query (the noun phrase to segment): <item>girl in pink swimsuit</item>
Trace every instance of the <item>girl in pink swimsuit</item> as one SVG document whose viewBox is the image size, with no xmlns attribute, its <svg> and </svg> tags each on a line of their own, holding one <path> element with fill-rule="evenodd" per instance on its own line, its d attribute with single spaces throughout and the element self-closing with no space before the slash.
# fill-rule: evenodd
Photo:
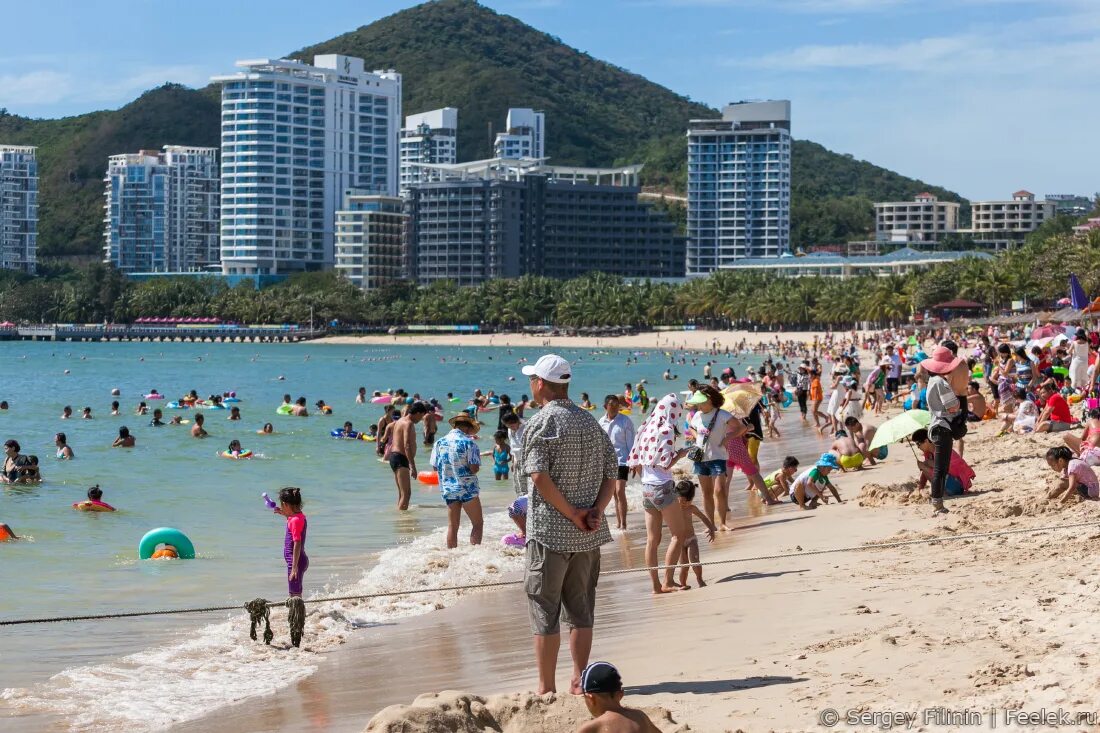
<svg viewBox="0 0 1100 733">
<path fill-rule="evenodd" d="M 288 592 L 290 596 L 302 596 L 303 576 L 309 566 L 309 559 L 305 551 L 305 545 L 307 529 L 307 520 L 301 510 L 302 502 L 300 489 L 295 487 L 287 487 L 280 490 L 279 497 L 280 504 L 274 512 L 286 517 L 287 525 L 284 541 L 284 558 L 287 564 Z"/>
</svg>

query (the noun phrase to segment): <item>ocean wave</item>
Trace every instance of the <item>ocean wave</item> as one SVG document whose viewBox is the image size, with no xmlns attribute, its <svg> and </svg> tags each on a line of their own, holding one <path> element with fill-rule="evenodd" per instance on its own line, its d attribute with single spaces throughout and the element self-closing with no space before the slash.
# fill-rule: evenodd
<svg viewBox="0 0 1100 733">
<path fill-rule="evenodd" d="M 294 649 L 288 642 L 285 610 L 272 610 L 272 626 L 277 634 L 271 647 L 249 638 L 249 619 L 243 614 L 187 632 L 187 638 L 104 663 L 66 669 L 32 688 L 9 688 L 0 692 L 0 698 L 18 714 L 50 713 L 62 716 L 69 731 L 155 731 L 204 716 L 220 707 L 275 692 L 311 675 L 323 660 L 323 653 L 342 644 L 356 629 L 443 609 L 474 590 L 468 590 L 309 604 L 302 649 Z M 439 528 L 406 544 L 384 551 L 358 581 L 325 590 L 325 595 L 353 595 L 484 584 L 505 580 L 522 570 L 523 551 L 502 546 L 498 539 L 515 528 L 504 512 L 486 516 L 484 545 L 473 547 L 461 543 L 457 550 L 445 549 L 445 528 Z"/>
</svg>

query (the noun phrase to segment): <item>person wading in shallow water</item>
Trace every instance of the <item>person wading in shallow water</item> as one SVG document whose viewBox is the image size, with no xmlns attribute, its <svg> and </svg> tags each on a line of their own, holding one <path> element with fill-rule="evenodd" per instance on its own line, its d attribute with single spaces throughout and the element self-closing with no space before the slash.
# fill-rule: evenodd
<svg viewBox="0 0 1100 733">
<path fill-rule="evenodd" d="M 408 509 L 411 499 L 411 476 L 417 473 L 415 460 L 416 448 L 416 424 L 422 421 L 428 409 L 424 402 L 416 402 L 409 406 L 404 415 L 390 427 L 392 437 L 386 458 L 393 472 L 398 494 L 398 509 L 404 511 Z"/>
<path fill-rule="evenodd" d="M 592 646 L 596 587 L 600 571 L 600 546 L 612 540 L 602 515 L 615 492 L 619 462 L 610 440 L 594 417 L 569 399 L 570 364 L 558 355 L 548 354 L 521 370 L 530 380 L 533 398 L 543 408 L 525 425 L 523 439 L 523 466 L 516 469 L 529 476 L 530 494 L 526 527 L 527 535 L 525 581 L 538 673 L 538 694 L 557 692 L 555 672 L 560 644 L 560 623 L 563 618 L 571 628 L 569 645 L 574 665 L 570 692 L 581 694 L 580 677 L 588 662 Z"/>
</svg>

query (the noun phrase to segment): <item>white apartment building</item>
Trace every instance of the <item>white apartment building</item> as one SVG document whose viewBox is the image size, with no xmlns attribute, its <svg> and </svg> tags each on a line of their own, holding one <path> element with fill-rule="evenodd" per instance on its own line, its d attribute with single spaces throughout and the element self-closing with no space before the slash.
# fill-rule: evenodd
<svg viewBox="0 0 1100 733">
<path fill-rule="evenodd" d="M 985 201 L 972 201 L 972 222 L 970 231 L 976 236 L 981 233 L 994 232 L 1030 233 L 1055 215 L 1056 204 L 1052 201 L 1036 201 L 1033 193 L 1021 189 L 1013 194 L 1011 200 Z"/>
<path fill-rule="evenodd" d="M 458 112 L 456 108 L 449 107 L 407 116 L 401 133 L 400 146 L 400 190 L 402 194 L 412 185 L 422 182 L 422 178 L 420 164 L 439 164 L 448 165 L 457 163 L 457 142 Z"/>
<path fill-rule="evenodd" d="M 346 193 L 341 209 L 336 212 L 335 249 L 335 268 L 362 290 L 373 290 L 402 277 L 404 262 L 403 237 L 407 216 L 403 211 L 403 201 L 400 197 L 379 196 L 352 190 Z"/>
<path fill-rule="evenodd" d="M 366 72 L 361 58 L 333 54 L 315 56 L 312 65 L 296 60 L 239 60 L 240 72 L 212 78 L 222 86 L 222 157 L 221 260 L 224 274 L 279 275 L 334 266 L 334 216 L 345 190 L 356 188 L 383 195 L 396 195 L 399 187 L 398 135 L 401 117 L 401 76 L 395 70 Z"/>
<path fill-rule="evenodd" d="M 742 102 L 727 105 L 720 120 L 691 120 L 688 131 L 688 166 L 687 277 L 706 275 L 718 269 L 736 267 L 741 259 L 753 257 L 777 257 L 790 251 L 790 198 L 791 174 L 790 102 L 785 100 L 758 102 Z"/>
<path fill-rule="evenodd" d="M 496 134 L 494 146 L 494 158 L 519 159 L 527 158 L 540 159 L 545 158 L 545 114 L 529 108 L 512 108 L 508 110 L 506 122 L 506 131 Z"/>
<path fill-rule="evenodd" d="M 958 231 L 959 203 L 940 201 L 933 194 L 925 192 L 919 194 L 911 201 L 874 203 L 876 218 L 876 237 L 879 241 L 900 242 L 937 242 L 944 234 Z"/>
<path fill-rule="evenodd" d="M 38 210 L 38 172 L 35 146 L 0 145 L 0 268 L 16 270 L 31 274 L 36 270 Z"/>
<path fill-rule="evenodd" d="M 110 156 L 105 177 L 104 260 L 125 273 L 203 272 L 219 266 L 219 238 L 220 180 L 216 148 L 177 146 L 165 146 L 162 152 L 150 151 Z"/>
</svg>

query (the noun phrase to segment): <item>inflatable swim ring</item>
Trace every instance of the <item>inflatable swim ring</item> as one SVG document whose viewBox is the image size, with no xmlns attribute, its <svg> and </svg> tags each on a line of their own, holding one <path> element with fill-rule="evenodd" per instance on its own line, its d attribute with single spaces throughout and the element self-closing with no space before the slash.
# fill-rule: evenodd
<svg viewBox="0 0 1100 733">
<path fill-rule="evenodd" d="M 420 471 L 417 475 L 417 480 L 428 485 L 438 485 L 439 481 L 438 475 L 436 471 Z"/>
<path fill-rule="evenodd" d="M 210 402 L 211 401 L 205 401 L 200 404 L 207 409 L 223 410 L 227 408 L 223 404 Z"/>
<path fill-rule="evenodd" d="M 253 455 L 251 450 L 244 450 L 235 455 L 226 451 L 219 452 L 220 457 L 234 460 L 249 459 Z"/>
<path fill-rule="evenodd" d="M 984 372 L 980 369 L 975 369 L 971 374 L 972 379 L 982 379 L 984 376 Z"/>
<path fill-rule="evenodd" d="M 461 398 L 456 397 L 448 398 L 448 402 L 455 403 L 460 402 Z"/>
<path fill-rule="evenodd" d="M 1069 372 L 1068 368 L 1064 367 L 1054 366 L 1056 367 L 1052 367 L 1052 372 L 1057 375 L 1065 377 L 1069 376 Z"/>
<path fill-rule="evenodd" d="M 138 546 L 138 555 L 141 560 L 151 559 L 155 552 L 157 545 L 166 544 L 174 546 L 177 550 L 179 559 L 194 559 L 195 555 L 194 547 L 189 538 L 176 528 L 161 527 L 149 531 L 141 539 Z"/>
<path fill-rule="evenodd" d="M 393 401 L 393 397 L 390 395 L 381 395 L 371 398 L 370 402 L 377 404 L 387 404 Z"/>
<path fill-rule="evenodd" d="M 222 403 L 239 403 L 242 401 L 238 398 L 234 397 L 227 397 L 222 399 Z"/>
<path fill-rule="evenodd" d="M 783 399 L 781 404 L 783 408 L 788 408 L 793 403 L 794 399 L 793 395 L 788 391 L 784 390 L 783 395 Z"/>
<path fill-rule="evenodd" d="M 1083 398 L 1081 394 L 1074 394 L 1069 396 L 1068 401 L 1071 404 L 1075 404 L 1080 403 Z"/>
<path fill-rule="evenodd" d="M 10 541 L 16 539 L 14 535 L 10 530 L 6 524 L 0 523 L 0 542 Z"/>
<path fill-rule="evenodd" d="M 354 431 L 346 432 L 341 428 L 335 429 L 330 432 L 331 437 L 339 439 L 348 439 L 353 440 L 360 439 L 364 439 L 364 434 Z"/>
<path fill-rule="evenodd" d="M 158 393 L 152 393 L 144 395 L 144 399 L 149 400 L 163 400 L 164 396 Z"/>
<path fill-rule="evenodd" d="M 364 433 L 359 434 L 360 439 L 366 442 L 376 442 L 378 437 Z"/>
<path fill-rule="evenodd" d="M 331 407 L 327 405 L 319 408 L 320 414 L 331 415 L 333 411 Z"/>
<path fill-rule="evenodd" d="M 279 406 L 276 410 L 276 414 L 281 415 L 291 415 L 293 410 L 293 405 L 284 404 Z"/>
<path fill-rule="evenodd" d="M 190 405 L 188 404 L 177 401 L 168 402 L 165 406 L 168 409 L 178 410 L 183 409 L 190 409 Z"/>
<path fill-rule="evenodd" d="M 105 512 L 112 512 L 116 509 L 110 505 L 100 501 L 90 500 L 86 500 L 84 501 L 75 503 L 72 505 L 73 509 L 80 511 Z"/>
<path fill-rule="evenodd" d="M 525 547 L 526 543 L 526 538 L 514 533 L 502 537 L 501 542 L 503 545 L 511 547 Z"/>
</svg>

